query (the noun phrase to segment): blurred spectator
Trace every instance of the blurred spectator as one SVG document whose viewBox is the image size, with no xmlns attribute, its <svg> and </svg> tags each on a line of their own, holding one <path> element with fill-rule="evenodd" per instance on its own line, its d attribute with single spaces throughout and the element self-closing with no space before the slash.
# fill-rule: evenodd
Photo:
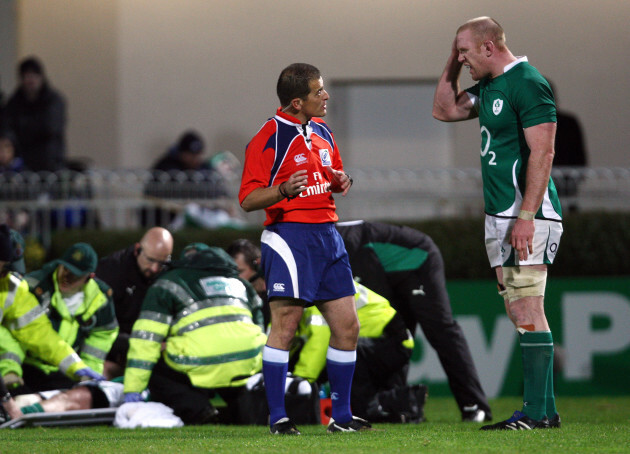
<svg viewBox="0 0 630 454">
<path fill-rule="evenodd" d="M 26 167 L 34 171 L 55 171 L 65 167 L 65 149 L 66 101 L 61 94 L 50 86 L 46 77 L 43 65 L 36 57 L 29 57 L 21 61 L 18 70 L 19 85 L 8 101 L 6 109 L 7 123 L 8 127 L 15 135 L 17 143 L 17 155 L 23 159 Z"/>
<path fill-rule="evenodd" d="M 9 172 L 21 172 L 26 170 L 23 159 L 15 155 L 15 143 L 16 143 L 14 135 L 8 131 L 0 131 L 0 173 Z"/>
<path fill-rule="evenodd" d="M 23 198 L 15 188 L 12 182 L 15 173 L 19 173 L 26 170 L 22 159 L 15 156 L 15 138 L 11 132 L 0 129 L 0 175 L 2 179 L 0 186 L 0 200 L 7 200 L 14 201 Z M 0 222 L 5 223 L 17 229 L 22 230 L 28 222 L 29 216 L 24 210 L 11 208 L 3 206 L 0 209 Z"/>
<path fill-rule="evenodd" d="M 153 170 L 172 171 L 190 171 L 188 170 L 199 171 L 208 170 L 211 168 L 209 163 L 204 161 L 203 157 L 205 150 L 205 145 L 203 140 L 199 134 L 191 130 L 181 135 L 176 144 L 170 147 L 166 154 L 159 159 L 153 166 Z"/>
<path fill-rule="evenodd" d="M 555 143 L 554 170 L 559 170 L 563 172 L 561 176 L 553 176 L 555 186 L 562 202 L 569 212 L 573 212 L 577 211 L 577 194 L 579 185 L 583 178 L 575 172 L 571 172 L 571 168 L 582 168 L 587 166 L 587 152 L 582 128 L 577 116 L 569 112 L 559 109 L 558 93 L 554 84 L 550 82 L 551 87 L 555 98 L 557 110 L 557 129 L 555 139 Z"/>
<path fill-rule="evenodd" d="M 194 202 L 182 204 L 178 202 L 174 203 L 173 199 L 184 200 L 216 199 L 228 197 L 226 176 L 230 175 L 233 164 L 232 156 L 223 152 L 213 157 L 216 168 L 212 161 L 205 158 L 205 144 L 201 136 L 193 130 L 188 130 L 182 134 L 168 150 L 153 166 L 151 179 L 145 188 L 145 195 L 156 206 L 155 210 L 143 210 L 141 215 L 143 226 L 155 225 L 168 226 L 172 230 L 177 230 L 185 226 L 207 228 L 216 228 L 227 224 L 231 225 L 238 222 L 225 206 L 221 206 L 215 200 L 211 203 L 203 204 Z"/>
<path fill-rule="evenodd" d="M 170 261 L 173 248 L 173 237 L 169 231 L 160 227 L 155 227 L 148 230 L 138 242 L 122 250 L 117 251 L 99 260 L 95 274 L 112 288 L 114 305 L 119 326 L 119 333 L 106 358 L 104 369 L 104 376 L 109 379 L 123 375 L 126 363 L 130 337 L 132 328 L 139 315 L 143 300 L 149 287 L 160 273 L 165 270 Z"/>
<path fill-rule="evenodd" d="M 7 130 L 6 113 L 6 99 L 4 93 L 1 88 L 1 85 L 0 88 L 0 132 L 3 132 Z"/>
</svg>

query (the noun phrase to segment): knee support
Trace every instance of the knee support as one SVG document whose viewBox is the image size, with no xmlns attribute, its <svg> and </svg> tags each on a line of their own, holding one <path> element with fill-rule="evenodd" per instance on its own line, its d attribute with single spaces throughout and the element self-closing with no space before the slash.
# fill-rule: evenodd
<svg viewBox="0 0 630 454">
<path fill-rule="evenodd" d="M 535 297 L 544 296 L 546 284 L 547 271 L 537 270 L 527 266 L 522 266 L 518 267 L 503 267 L 503 283 L 507 292 L 507 299 L 509 303 L 513 302 L 524 297 Z"/>
</svg>

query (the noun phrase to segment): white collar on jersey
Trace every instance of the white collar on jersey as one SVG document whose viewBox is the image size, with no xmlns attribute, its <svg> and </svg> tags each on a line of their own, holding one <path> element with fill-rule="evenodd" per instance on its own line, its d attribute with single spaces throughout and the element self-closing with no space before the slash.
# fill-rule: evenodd
<svg viewBox="0 0 630 454">
<path fill-rule="evenodd" d="M 504 73 L 508 71 L 516 65 L 522 62 L 528 62 L 528 60 L 527 56 L 516 57 L 518 59 L 504 67 Z"/>
</svg>

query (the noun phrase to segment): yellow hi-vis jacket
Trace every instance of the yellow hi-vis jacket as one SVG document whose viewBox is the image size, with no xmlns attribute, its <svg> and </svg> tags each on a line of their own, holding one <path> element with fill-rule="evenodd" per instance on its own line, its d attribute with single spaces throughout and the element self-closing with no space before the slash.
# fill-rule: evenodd
<svg viewBox="0 0 630 454">
<path fill-rule="evenodd" d="M 0 331 L 0 370 L 3 375 L 11 371 L 21 376 L 21 360 L 24 356 L 23 349 L 30 354 L 43 360 L 53 365 L 68 376 L 76 379 L 75 372 L 87 366 L 76 353 L 68 343 L 63 340 L 53 328 L 50 321 L 35 297 L 29 290 L 27 282 L 17 275 L 11 272 L 0 278 L 0 323 L 4 329 Z M 10 349 L 16 345 L 21 348 L 16 356 L 10 356 Z"/>
<path fill-rule="evenodd" d="M 40 305 L 47 315 L 53 327 L 66 342 L 71 345 L 88 367 L 102 375 L 104 367 L 104 360 L 117 336 L 118 328 L 112 296 L 112 292 L 108 285 L 97 278 L 90 278 L 81 289 L 83 297 L 80 305 L 74 314 L 70 313 L 59 289 L 56 274 L 57 262 L 50 262 L 40 270 L 28 274 L 25 278 L 29 285 L 30 290 L 38 300 Z M 39 368 L 47 374 L 57 371 L 56 367 L 45 363 L 35 356 L 27 354 L 24 362 Z"/>
<path fill-rule="evenodd" d="M 316 381 L 326 364 L 326 356 L 331 334 L 329 327 L 320 311 L 314 306 L 305 309 L 296 334 L 305 340 L 293 371 L 294 375 L 304 378 L 312 382 Z M 360 326 L 359 337 L 372 338 L 377 338 L 382 336 L 385 328 L 395 316 L 396 312 L 391 306 L 388 300 L 359 283 L 355 283 L 356 292 L 355 301 Z M 402 343 L 405 348 L 413 349 L 414 345 L 413 337 L 408 333 L 407 338 Z"/>
<path fill-rule="evenodd" d="M 220 248 L 211 247 L 174 263 L 174 267 L 162 275 L 149 289 L 144 299 L 140 316 L 133 326 L 124 380 L 124 393 L 141 392 L 147 387 L 154 365 L 162 358 L 167 366 L 188 376 L 194 386 L 207 389 L 241 386 L 262 368 L 262 349 L 267 339 L 262 329 L 261 301 L 249 283 L 238 277 L 238 269 L 230 257 Z"/>
</svg>

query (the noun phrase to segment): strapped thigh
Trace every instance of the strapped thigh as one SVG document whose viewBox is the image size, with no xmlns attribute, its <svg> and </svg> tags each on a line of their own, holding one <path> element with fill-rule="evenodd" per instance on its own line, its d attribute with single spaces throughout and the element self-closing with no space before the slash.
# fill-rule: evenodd
<svg viewBox="0 0 630 454">
<path fill-rule="evenodd" d="M 503 267 L 503 283 L 506 289 L 509 303 L 525 297 L 533 297 L 544 296 L 545 292 L 546 284 L 547 271 L 534 269 L 529 266 L 521 266 L 519 267 Z"/>
</svg>

